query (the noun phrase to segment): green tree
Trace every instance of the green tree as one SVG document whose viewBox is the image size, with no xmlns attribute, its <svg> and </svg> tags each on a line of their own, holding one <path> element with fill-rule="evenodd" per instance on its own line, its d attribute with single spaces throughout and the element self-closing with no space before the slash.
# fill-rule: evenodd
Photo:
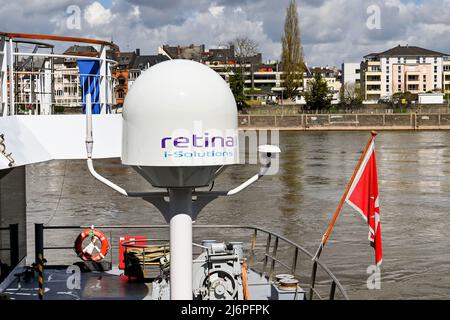
<svg viewBox="0 0 450 320">
<path fill-rule="evenodd" d="M 243 110 L 243 108 L 247 107 L 246 98 L 244 92 L 244 78 L 242 77 L 241 68 L 235 68 L 234 73 L 229 77 L 230 88 L 233 94 L 236 101 L 237 105 L 239 111 Z"/>
<path fill-rule="evenodd" d="M 283 85 L 285 89 L 284 94 L 285 98 L 294 98 L 298 93 L 298 88 L 302 85 L 303 73 L 303 51 L 301 45 L 299 22 L 296 1 L 292 0 L 291 1 L 287 9 L 284 27 L 284 34 L 282 38 L 282 67 L 284 84 Z"/>
<path fill-rule="evenodd" d="M 331 108 L 332 94 L 327 82 L 323 78 L 320 72 L 314 73 L 314 77 L 308 84 L 308 89 L 305 93 L 305 99 L 307 103 L 307 108 L 311 110 L 322 110 L 326 109 L 327 110 Z"/>
</svg>

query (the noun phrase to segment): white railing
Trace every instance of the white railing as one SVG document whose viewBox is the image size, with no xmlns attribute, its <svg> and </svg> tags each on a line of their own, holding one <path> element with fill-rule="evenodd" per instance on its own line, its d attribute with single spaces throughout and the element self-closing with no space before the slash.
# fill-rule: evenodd
<svg viewBox="0 0 450 320">
<path fill-rule="evenodd" d="M 93 98 L 93 105 L 98 108 L 100 113 L 109 113 L 115 104 L 115 91 L 116 81 L 112 75 L 112 68 L 118 63 L 114 60 L 107 58 L 107 48 L 117 49 L 116 45 L 106 42 L 97 40 L 51 36 L 19 34 L 8 34 L 0 32 L 0 116 L 6 116 L 20 114 L 50 114 L 59 113 L 63 111 L 71 113 L 71 107 L 74 113 L 79 111 L 83 106 L 85 94 L 89 91 Z M 53 41 L 63 41 L 67 48 L 77 43 L 87 43 L 98 47 L 98 54 L 72 54 L 68 55 L 54 53 Z M 99 74 L 81 74 L 77 65 L 77 59 L 99 61 Z M 48 43 L 39 42 L 35 40 L 46 39 Z M 30 46 L 35 49 L 30 51 Z"/>
</svg>

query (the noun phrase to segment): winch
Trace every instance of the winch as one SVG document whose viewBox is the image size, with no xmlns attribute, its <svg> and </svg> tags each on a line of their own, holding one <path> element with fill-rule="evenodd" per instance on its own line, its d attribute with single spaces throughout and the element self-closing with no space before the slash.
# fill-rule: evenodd
<svg viewBox="0 0 450 320">
<path fill-rule="evenodd" d="M 204 250 L 200 256 L 193 261 L 193 289 L 195 298 L 205 300 L 243 300 L 242 272 L 243 252 L 243 242 L 233 242 L 228 244 L 207 240 L 202 243 Z"/>
</svg>

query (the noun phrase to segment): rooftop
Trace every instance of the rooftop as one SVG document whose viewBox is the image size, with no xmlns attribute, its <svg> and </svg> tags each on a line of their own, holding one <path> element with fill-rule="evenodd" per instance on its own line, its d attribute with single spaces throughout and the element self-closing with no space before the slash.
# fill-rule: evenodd
<svg viewBox="0 0 450 320">
<path fill-rule="evenodd" d="M 378 53 L 372 53 L 365 56 L 365 58 L 372 57 L 385 57 L 406 56 L 410 56 L 437 57 L 448 56 L 448 54 L 443 53 L 423 48 L 415 46 L 410 46 L 408 45 L 404 46 L 398 45 L 398 46 L 390 49 L 386 51 Z"/>
<path fill-rule="evenodd" d="M 131 68 L 132 69 L 139 69 L 141 70 L 146 69 L 146 66 L 152 66 L 156 64 L 170 59 L 167 56 L 160 54 L 157 55 L 145 55 L 137 56 Z"/>
</svg>

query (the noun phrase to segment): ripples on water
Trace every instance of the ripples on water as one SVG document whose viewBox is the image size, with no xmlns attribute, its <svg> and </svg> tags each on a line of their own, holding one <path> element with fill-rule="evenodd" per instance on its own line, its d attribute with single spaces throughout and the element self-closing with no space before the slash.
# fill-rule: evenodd
<svg viewBox="0 0 450 320">
<path fill-rule="evenodd" d="M 376 139 L 383 241 L 382 290 L 367 290 L 366 285 L 366 269 L 374 260 L 374 253 L 367 240 L 368 230 L 360 216 L 346 205 L 332 233 L 322 258 L 346 287 L 351 298 L 362 299 L 448 298 L 450 294 L 450 242 L 448 237 L 450 204 L 448 200 L 450 193 L 450 165 L 449 132 L 381 132 Z M 369 133 L 341 132 L 320 132 L 316 133 L 282 132 L 280 136 L 281 158 L 279 175 L 264 178 L 261 182 L 233 198 L 219 199 L 206 207 L 197 220 L 199 224 L 254 224 L 283 234 L 314 252 L 330 220 L 369 136 Z M 83 161 L 54 161 L 27 167 L 27 183 L 29 235 L 33 235 L 32 224 L 37 222 L 55 225 L 70 224 L 157 224 L 165 222 L 156 209 L 139 199 L 127 199 L 102 185 L 89 176 Z M 138 191 L 149 189 L 149 185 L 131 169 L 121 166 L 119 159 L 95 161 L 98 171 L 129 190 Z M 216 181 L 216 190 L 224 190 L 237 185 L 255 173 L 257 166 L 248 165 L 229 168 Z M 48 234 L 48 243 L 61 241 L 60 235 Z M 33 249 L 30 242 L 29 253 Z"/>
</svg>

